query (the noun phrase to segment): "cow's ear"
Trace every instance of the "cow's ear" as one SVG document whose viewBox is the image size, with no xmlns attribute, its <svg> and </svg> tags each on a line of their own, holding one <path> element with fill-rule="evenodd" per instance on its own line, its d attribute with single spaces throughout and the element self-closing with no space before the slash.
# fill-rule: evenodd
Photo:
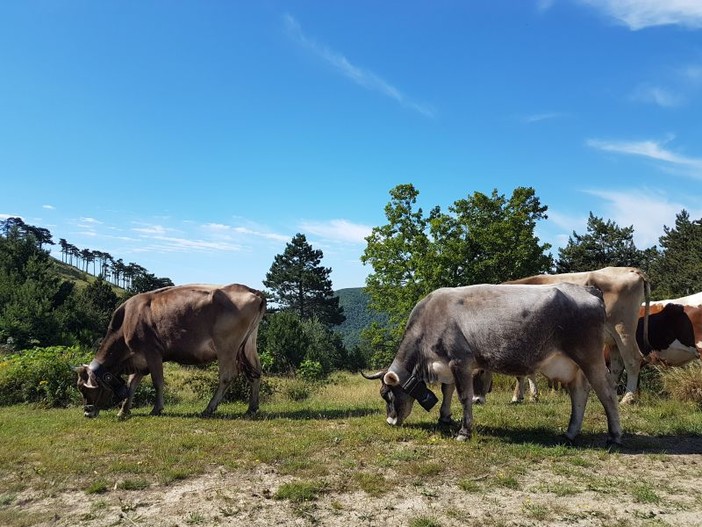
<svg viewBox="0 0 702 527">
<path fill-rule="evenodd" d="M 384 383 L 390 386 L 394 386 L 399 384 L 400 382 L 398 375 L 394 372 L 390 371 L 384 375 L 383 380 Z"/>
</svg>

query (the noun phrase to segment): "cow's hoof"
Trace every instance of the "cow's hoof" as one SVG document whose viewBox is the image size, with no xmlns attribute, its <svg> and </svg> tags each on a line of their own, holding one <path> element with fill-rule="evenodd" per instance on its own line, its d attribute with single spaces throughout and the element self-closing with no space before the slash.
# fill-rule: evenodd
<svg viewBox="0 0 702 527">
<path fill-rule="evenodd" d="M 121 421 L 123 421 L 128 419 L 132 416 L 131 415 L 130 413 L 125 413 L 119 412 L 117 415 L 117 419 Z"/>
<path fill-rule="evenodd" d="M 575 437 L 571 438 L 566 434 L 562 434 L 558 437 L 560 438 L 560 443 L 566 446 L 571 446 L 569 447 L 575 446 Z"/>
<path fill-rule="evenodd" d="M 456 440 L 462 442 L 464 442 L 470 440 L 470 435 L 462 434 L 464 433 L 460 433 L 456 436 Z"/>
<path fill-rule="evenodd" d="M 448 418 L 439 418 L 438 423 L 439 426 L 453 426 L 455 422 L 451 417 L 446 417 Z"/>
<path fill-rule="evenodd" d="M 200 413 L 200 417 L 203 418 L 210 418 L 212 417 L 214 412 L 210 410 L 204 410 L 204 411 Z"/>
<path fill-rule="evenodd" d="M 150 415 L 155 416 L 161 416 L 162 414 L 162 409 L 158 409 L 154 408 L 150 413 Z"/>
<path fill-rule="evenodd" d="M 514 399 L 512 400 L 511 400 L 509 404 L 514 405 L 522 404 L 524 400 Z"/>
<path fill-rule="evenodd" d="M 620 405 L 629 405 L 634 404 L 638 402 L 637 399 L 636 395 L 630 392 L 626 393 L 620 402 Z"/>
<path fill-rule="evenodd" d="M 611 451 L 615 451 L 623 449 L 624 447 L 621 437 L 614 438 L 609 436 L 606 442 L 606 447 Z"/>
</svg>

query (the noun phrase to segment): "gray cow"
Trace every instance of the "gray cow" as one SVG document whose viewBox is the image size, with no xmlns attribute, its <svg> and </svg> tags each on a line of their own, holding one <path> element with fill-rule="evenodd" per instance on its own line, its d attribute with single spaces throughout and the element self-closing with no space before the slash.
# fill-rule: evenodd
<svg viewBox="0 0 702 527">
<path fill-rule="evenodd" d="M 480 369 L 517 376 L 538 372 L 568 385 L 572 406 L 570 421 L 565 437 L 572 441 L 580 432 L 590 386 L 594 389 L 605 410 L 609 431 L 608 444 L 621 444 L 621 431 L 616 394 L 610 381 L 602 351 L 604 335 L 605 313 L 602 295 L 596 288 L 563 283 L 551 285 L 481 285 L 438 289 L 419 302 L 411 312 L 398 352 L 389 368 L 365 377 L 371 379 L 381 379 L 381 395 L 387 404 L 387 419 L 390 424 L 400 425 L 410 414 L 415 398 L 428 411 L 438 400 L 426 386 L 426 382 L 441 382 L 445 399 L 440 412 L 442 421 L 450 420 L 450 394 L 454 385 L 463 408 L 463 417 L 457 440 L 467 440 L 472 433 L 473 372 Z"/>
</svg>

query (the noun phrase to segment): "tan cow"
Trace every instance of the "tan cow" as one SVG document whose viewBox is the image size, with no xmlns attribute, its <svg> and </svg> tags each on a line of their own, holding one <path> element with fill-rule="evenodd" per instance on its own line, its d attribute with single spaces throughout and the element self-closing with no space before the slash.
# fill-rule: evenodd
<svg viewBox="0 0 702 527">
<path fill-rule="evenodd" d="M 239 373 L 244 373 L 251 384 L 248 413 L 257 412 L 261 370 L 256 344 L 258 327 L 266 309 L 266 301 L 263 293 L 239 284 L 222 286 L 198 284 L 168 287 L 133 296 L 116 309 L 104 338 L 91 364 L 78 367 L 78 387 L 84 398 L 84 413 L 86 417 L 96 417 L 101 409 L 115 395 L 122 404 L 118 416 L 126 417 L 129 413 L 135 390 L 144 375 L 151 374 L 156 393 L 156 402 L 151 414 L 158 415 L 163 409 L 163 361 L 172 361 L 181 364 L 205 364 L 217 360 L 219 364 L 219 386 L 202 415 L 210 415 L 215 411 L 229 385 Z M 128 387 L 121 378 L 121 374 L 129 374 Z"/>
<path fill-rule="evenodd" d="M 639 314 L 639 307 L 645 300 L 644 335 L 648 333 L 648 307 L 650 300 L 650 284 L 645 274 L 640 269 L 629 267 L 607 267 L 594 271 L 548 275 L 538 275 L 507 282 L 517 284 L 550 284 L 563 282 L 594 286 L 602 291 L 606 308 L 605 343 L 615 350 L 612 354 L 611 373 L 614 380 L 618 379 L 625 367 L 627 374 L 626 390 L 620 404 L 630 403 L 636 400 L 639 373 L 643 356 L 636 342 L 636 333 Z"/>
</svg>

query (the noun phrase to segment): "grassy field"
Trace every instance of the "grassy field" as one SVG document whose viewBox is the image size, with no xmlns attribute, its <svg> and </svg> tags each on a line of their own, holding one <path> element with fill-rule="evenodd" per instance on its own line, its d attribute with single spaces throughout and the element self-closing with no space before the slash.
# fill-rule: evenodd
<svg viewBox="0 0 702 527">
<path fill-rule="evenodd" d="M 473 439 L 463 444 L 452 439 L 457 430 L 437 427 L 438 408 L 428 414 L 417 405 L 403 428 L 385 425 L 383 405 L 377 393 L 378 384 L 350 374 L 338 374 L 327 384 L 311 388 L 309 398 L 295 402 L 289 396 L 297 392 L 283 380 L 277 381 L 275 393 L 261 405 L 260 415 L 253 419 L 244 418 L 245 403 L 224 403 L 213 419 L 198 417 L 207 400 L 167 405 L 164 417 L 149 417 L 150 407 L 137 408 L 129 421 L 117 421 L 115 410 L 103 411 L 98 419 L 85 419 L 80 408 L 44 410 L 22 405 L 0 409 L 0 525 L 11 527 L 38 525 L 235 525 L 249 514 L 249 525 L 261 520 L 280 522 L 281 518 L 265 517 L 278 509 L 305 524 L 343 525 L 353 517 L 368 526 L 397 521 L 410 527 L 449 525 L 610 525 L 677 525 L 702 510 L 702 500 L 691 489 L 702 484 L 702 415 L 698 406 L 643 394 L 640 404 L 621 409 L 626 447 L 614 453 L 605 449 L 606 424 L 602 407 L 593 395 L 589 402 L 581 436 L 575 446 L 562 445 L 561 434 L 566 428 L 570 410 L 569 398 L 563 393 L 543 393 L 540 403 L 510 405 L 507 389 L 491 394 L 487 405 L 474 408 L 475 429 Z M 163 499 L 168 491 L 217 473 L 222 478 L 263 478 L 260 467 L 266 467 L 266 489 L 250 490 L 263 504 L 233 506 L 226 499 L 208 510 L 192 506 L 187 515 L 157 524 L 139 512 L 138 501 Z M 395 504 L 405 493 L 429 504 L 427 508 L 400 508 Z M 57 508 L 65 495 L 80 503 L 83 512 L 75 516 Z M 363 505 L 392 507 L 386 516 L 362 517 Z M 477 518 L 461 508 L 462 499 L 473 508 L 482 503 L 493 511 Z M 594 503 L 589 510 L 569 507 L 578 497 Z M 612 512 L 598 511 L 597 500 L 613 500 Z M 437 506 L 450 490 L 451 506 Z M 661 479 L 670 471 L 677 480 Z M 454 419 L 462 414 L 454 402 Z M 504 510 L 514 500 L 515 511 Z M 621 512 L 616 504 L 630 504 Z"/>
</svg>

